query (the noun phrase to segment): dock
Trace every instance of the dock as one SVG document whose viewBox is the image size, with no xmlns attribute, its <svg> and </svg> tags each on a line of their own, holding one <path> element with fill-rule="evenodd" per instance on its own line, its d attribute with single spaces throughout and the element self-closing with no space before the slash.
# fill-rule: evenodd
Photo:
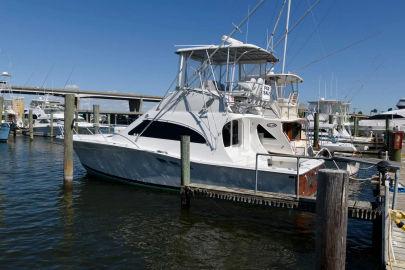
<svg viewBox="0 0 405 270">
<path fill-rule="evenodd" d="M 219 200 L 237 202 L 235 203 L 256 205 L 275 208 L 284 208 L 315 213 L 316 211 L 316 197 L 307 197 L 301 196 L 297 198 L 295 195 L 255 191 L 249 189 L 233 188 L 202 184 L 190 183 L 184 187 L 187 194 L 191 198 L 209 198 Z M 382 210 L 374 203 L 367 201 L 360 201 L 348 200 L 348 217 L 351 218 L 365 220 L 375 220 L 382 214 Z"/>
<path fill-rule="evenodd" d="M 386 206 L 385 206 L 388 211 L 385 215 L 384 224 L 384 245 L 385 247 L 384 254 L 386 269 L 405 269 L 405 231 L 400 228 L 399 229 L 389 215 L 389 210 L 392 210 L 393 192 L 388 191 L 387 187 L 388 196 L 386 196 Z M 396 196 L 396 201 L 395 210 L 405 211 L 405 193 L 399 191 Z M 402 152 L 401 173 L 399 179 L 399 183 L 405 186 L 405 151 L 403 148 Z"/>
</svg>

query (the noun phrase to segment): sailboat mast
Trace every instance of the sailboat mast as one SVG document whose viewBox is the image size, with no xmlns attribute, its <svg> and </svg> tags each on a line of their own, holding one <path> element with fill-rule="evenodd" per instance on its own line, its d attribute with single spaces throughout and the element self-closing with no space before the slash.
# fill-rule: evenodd
<svg viewBox="0 0 405 270">
<path fill-rule="evenodd" d="M 286 21 L 286 28 L 284 44 L 283 61 L 282 69 L 282 73 L 286 72 L 285 71 L 286 57 L 287 44 L 288 38 L 289 24 L 290 10 L 291 4 L 291 0 L 288 0 L 287 16 Z"/>
</svg>

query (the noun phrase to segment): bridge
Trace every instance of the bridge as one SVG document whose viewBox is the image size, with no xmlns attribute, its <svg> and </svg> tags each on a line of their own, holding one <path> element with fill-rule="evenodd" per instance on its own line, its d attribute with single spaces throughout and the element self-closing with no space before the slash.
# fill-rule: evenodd
<svg viewBox="0 0 405 270">
<path fill-rule="evenodd" d="M 104 91 L 86 90 L 59 88 L 49 88 L 29 86 L 17 86 L 13 85 L 5 88 L 0 88 L 0 93 L 5 92 L 11 92 L 19 94 L 47 95 L 59 96 L 63 97 L 67 94 L 75 94 L 78 102 L 82 98 L 108 99 L 115 100 L 127 100 L 129 103 L 129 112 L 140 112 L 142 109 L 142 102 L 158 102 L 162 100 L 162 96 L 146 95 L 139 94 L 133 93 L 125 93 L 117 91 Z"/>
</svg>

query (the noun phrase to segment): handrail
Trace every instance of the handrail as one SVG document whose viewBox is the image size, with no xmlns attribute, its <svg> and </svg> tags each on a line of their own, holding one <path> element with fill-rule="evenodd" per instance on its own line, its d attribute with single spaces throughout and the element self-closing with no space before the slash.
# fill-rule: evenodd
<svg viewBox="0 0 405 270">
<path fill-rule="evenodd" d="M 300 159 L 306 159 L 325 160 L 333 160 L 332 158 L 318 157 L 311 157 L 299 155 L 282 154 L 270 153 L 256 153 L 255 166 L 255 193 L 257 192 L 258 178 L 258 157 L 261 156 L 269 156 L 274 157 L 272 156 L 281 157 L 286 157 L 295 158 L 297 159 L 297 163 L 296 192 L 296 198 L 299 199 L 299 173 Z"/>
</svg>

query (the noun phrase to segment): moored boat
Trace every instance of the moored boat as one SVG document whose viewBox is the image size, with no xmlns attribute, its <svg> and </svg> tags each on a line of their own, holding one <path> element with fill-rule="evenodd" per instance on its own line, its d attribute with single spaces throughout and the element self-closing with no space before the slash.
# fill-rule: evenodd
<svg viewBox="0 0 405 270">
<path fill-rule="evenodd" d="M 296 138 L 300 131 L 297 117 L 288 116 L 288 103 L 278 99 L 275 87 L 271 85 L 268 75 L 277 60 L 272 53 L 255 45 L 245 43 L 223 36 L 223 44 L 177 49 L 180 60 L 177 85 L 157 106 L 148 111 L 119 134 L 107 135 L 74 135 L 74 148 L 81 162 L 88 172 L 126 182 L 151 185 L 169 188 L 178 188 L 180 184 L 180 136 L 185 135 L 190 136 L 191 176 L 193 182 L 197 183 L 254 189 L 256 170 L 258 175 L 257 184 L 258 190 L 290 194 L 313 195 L 316 191 L 316 172 L 325 162 L 297 155 L 295 143 L 291 138 Z M 289 96 L 294 100 L 298 97 Z"/>
<path fill-rule="evenodd" d="M 8 140 L 8 139 L 10 132 L 10 124 L 6 122 L 4 122 L 0 124 L 0 142 L 7 142 Z"/>
</svg>

